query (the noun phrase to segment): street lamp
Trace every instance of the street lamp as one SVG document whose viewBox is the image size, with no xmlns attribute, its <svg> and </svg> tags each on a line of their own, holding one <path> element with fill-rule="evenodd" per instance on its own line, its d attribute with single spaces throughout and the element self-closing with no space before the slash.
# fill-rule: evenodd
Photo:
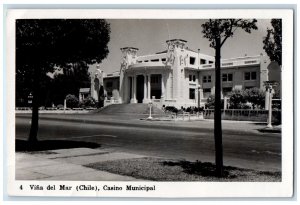
<svg viewBox="0 0 300 205">
<path fill-rule="evenodd" d="M 201 86 L 199 84 L 198 89 L 198 111 L 200 108 L 200 90 Z"/>
<path fill-rule="evenodd" d="M 31 92 L 28 96 L 28 104 L 31 105 L 32 103 L 33 96 Z"/>
<path fill-rule="evenodd" d="M 152 119 L 151 112 L 152 106 L 153 104 L 151 100 L 150 99 L 149 106 L 149 117 L 146 119 Z"/>
<path fill-rule="evenodd" d="M 269 94 L 268 98 L 269 96 L 268 102 L 269 100 L 268 107 L 268 122 L 267 126 L 268 128 L 272 128 L 272 102 L 273 88 L 277 86 L 278 84 L 278 82 L 272 81 L 265 81 L 264 84 L 267 89 L 267 91 Z"/>
</svg>

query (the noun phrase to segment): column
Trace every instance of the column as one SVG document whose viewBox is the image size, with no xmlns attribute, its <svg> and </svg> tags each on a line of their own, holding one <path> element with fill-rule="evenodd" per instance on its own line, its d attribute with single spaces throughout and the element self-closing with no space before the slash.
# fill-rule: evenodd
<svg viewBox="0 0 300 205">
<path fill-rule="evenodd" d="M 147 99 L 148 101 L 147 96 L 147 76 L 146 75 L 142 75 L 144 76 L 144 92 L 143 103 L 147 103 Z"/>
<path fill-rule="evenodd" d="M 165 89 L 164 78 L 164 74 L 161 74 L 161 100 L 162 102 L 165 98 Z"/>
<path fill-rule="evenodd" d="M 134 74 L 133 80 L 134 84 L 133 89 L 134 93 L 133 91 L 133 102 L 136 103 L 137 103 L 136 94 L 136 80 L 137 76 L 135 75 Z"/>
<path fill-rule="evenodd" d="M 130 103 L 134 103 L 134 93 L 133 95 L 134 91 L 133 88 L 134 90 L 134 80 L 133 76 L 129 77 L 132 79 L 130 80 L 131 86 L 131 92 L 130 90 L 131 96 Z"/>
<path fill-rule="evenodd" d="M 148 90 L 147 94 L 148 96 L 148 100 L 151 100 L 151 74 L 149 74 L 147 78 L 148 78 L 147 83 L 148 81 L 148 87 L 147 85 Z"/>
</svg>

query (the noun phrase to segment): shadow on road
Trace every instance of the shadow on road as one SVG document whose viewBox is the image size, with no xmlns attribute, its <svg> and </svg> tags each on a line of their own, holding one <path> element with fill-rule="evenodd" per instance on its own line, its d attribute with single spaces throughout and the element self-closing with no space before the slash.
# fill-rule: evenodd
<svg viewBox="0 0 300 205">
<path fill-rule="evenodd" d="M 18 140 L 17 138 L 15 146 L 15 151 L 19 152 L 26 151 L 40 151 L 51 150 L 62 149 L 81 148 L 97 148 L 101 146 L 100 144 L 89 142 L 76 141 L 62 140 L 45 140 L 34 142 L 34 143 L 26 141 L 27 140 Z"/>
</svg>

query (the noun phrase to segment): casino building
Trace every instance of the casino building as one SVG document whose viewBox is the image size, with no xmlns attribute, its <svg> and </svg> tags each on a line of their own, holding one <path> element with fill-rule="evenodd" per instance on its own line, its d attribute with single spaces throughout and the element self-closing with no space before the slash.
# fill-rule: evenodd
<svg viewBox="0 0 300 205">
<path fill-rule="evenodd" d="M 209 95 L 214 94 L 215 88 L 215 73 L 214 57 L 192 50 L 187 47 L 187 41 L 180 39 L 167 40 L 167 50 L 153 54 L 142 56 L 138 56 L 138 48 L 128 47 L 121 48 L 122 56 L 120 71 L 109 74 L 105 74 L 99 68 L 91 74 L 91 96 L 96 99 L 105 98 L 104 105 L 126 103 L 149 103 L 150 101 L 158 106 L 176 106 L 174 107 L 204 106 Z M 281 71 L 278 65 L 270 62 L 268 56 L 259 55 L 255 56 L 246 56 L 228 59 L 221 59 L 222 98 L 234 89 L 244 89 L 256 87 L 264 89 L 264 81 L 271 80 L 269 76 L 273 76 L 274 80 L 280 82 Z M 101 88 L 103 85 L 104 91 L 101 95 Z"/>
</svg>

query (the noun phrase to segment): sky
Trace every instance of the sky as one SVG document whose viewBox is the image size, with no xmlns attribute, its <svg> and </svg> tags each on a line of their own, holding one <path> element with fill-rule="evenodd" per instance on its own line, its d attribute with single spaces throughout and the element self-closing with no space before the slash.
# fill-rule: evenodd
<svg viewBox="0 0 300 205">
<path fill-rule="evenodd" d="M 107 73 L 109 73 L 120 70 L 120 66 L 122 55 L 120 48 L 125 47 L 134 47 L 139 48 L 138 55 L 144 55 L 153 54 L 167 49 L 166 40 L 178 38 L 186 40 L 187 42 L 186 46 L 191 49 L 197 51 L 199 48 L 201 53 L 214 56 L 214 49 L 209 47 L 209 40 L 203 37 L 201 25 L 208 20 L 194 19 L 130 19 L 109 19 L 108 22 L 110 23 L 111 31 L 110 41 L 108 45 L 109 53 L 106 59 L 104 59 L 100 65 L 100 69 Z M 249 34 L 241 29 L 237 29 L 233 37 L 228 39 L 222 47 L 221 54 L 222 58 L 233 58 L 247 55 L 249 56 L 262 54 L 266 55 L 263 49 L 263 38 L 266 34 L 267 27 L 271 28 L 270 19 L 258 19 L 257 25 L 258 29 Z M 94 70 L 96 66 L 92 66 L 90 71 Z"/>
</svg>

